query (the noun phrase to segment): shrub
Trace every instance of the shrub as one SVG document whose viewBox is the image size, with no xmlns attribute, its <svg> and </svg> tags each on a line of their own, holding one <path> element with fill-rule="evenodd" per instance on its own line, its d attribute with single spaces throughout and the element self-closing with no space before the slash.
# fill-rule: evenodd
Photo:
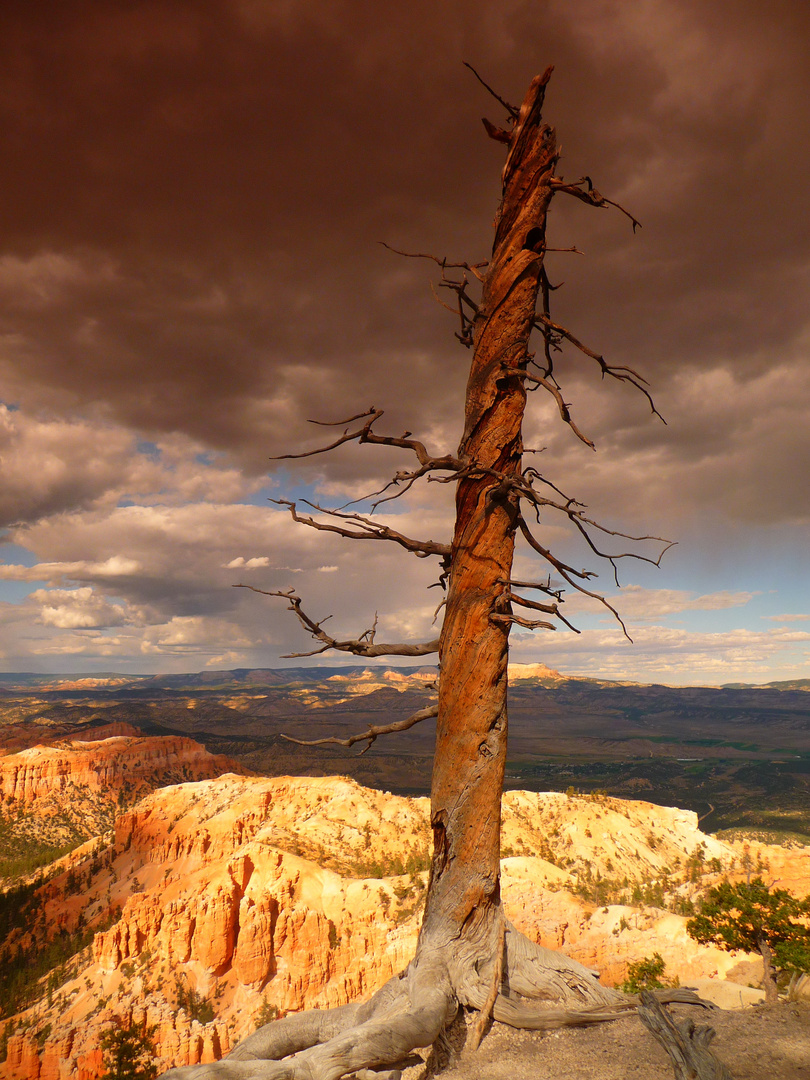
<svg viewBox="0 0 810 1080">
<path fill-rule="evenodd" d="M 671 985 L 671 982 L 662 978 L 665 970 L 665 962 L 659 953 L 655 952 L 652 956 L 629 964 L 627 977 L 620 987 L 625 993 L 638 994 L 645 990 L 651 990 Z"/>
</svg>

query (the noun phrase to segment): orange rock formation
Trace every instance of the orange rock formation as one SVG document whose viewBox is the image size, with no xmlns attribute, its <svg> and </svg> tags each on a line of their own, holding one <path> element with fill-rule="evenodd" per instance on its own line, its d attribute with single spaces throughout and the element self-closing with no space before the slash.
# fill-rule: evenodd
<svg viewBox="0 0 810 1080">
<path fill-rule="evenodd" d="M 394 797 L 343 778 L 262 778 L 231 775 L 159 789 L 117 817 L 113 842 L 101 849 L 91 844 L 63 859 L 55 876 L 39 889 L 36 915 L 14 941 L 21 947 L 83 923 L 98 930 L 89 949 L 78 955 L 49 1007 L 46 996 L 13 1021 L 4 1076 L 9 1080 L 94 1080 L 102 1073 L 99 1034 L 117 1016 L 138 1026 L 156 1025 L 155 1048 L 162 1067 L 217 1059 L 271 1013 L 342 1004 L 368 994 L 408 962 L 416 942 L 428 847 L 427 800 Z M 739 871 L 742 849 L 698 832 L 695 814 L 617 799 L 511 792 L 504 803 L 504 897 L 508 916 L 528 935 L 604 971 L 614 983 L 624 977 L 627 962 L 659 951 L 680 979 L 728 973 L 740 959 L 687 940 L 684 917 L 657 908 L 593 902 L 586 897 L 597 877 L 651 889 L 666 879 L 669 897 L 690 891 L 685 871 L 714 881 L 718 871 Z M 785 854 L 799 893 L 810 892 L 810 851 L 801 849 Z M 752 848 L 753 858 L 781 858 L 781 849 Z M 217 1018 L 209 1020 L 203 1007 L 210 1004 Z"/>
<path fill-rule="evenodd" d="M 35 746 L 0 758 L 0 799 L 7 804 L 31 804 L 42 797 L 54 801 L 54 796 L 71 788 L 83 788 L 92 793 L 117 791 L 125 784 L 136 787 L 167 778 L 199 779 L 218 775 L 225 769 L 233 770 L 235 764 L 227 758 L 210 754 L 199 744 L 189 737 L 135 737 L 120 735 L 89 742 L 72 741 L 57 747 Z"/>
</svg>

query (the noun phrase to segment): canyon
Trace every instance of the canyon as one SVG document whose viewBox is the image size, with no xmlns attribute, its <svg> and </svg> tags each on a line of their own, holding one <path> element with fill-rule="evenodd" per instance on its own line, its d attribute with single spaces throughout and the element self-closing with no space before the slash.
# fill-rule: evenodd
<svg viewBox="0 0 810 1080">
<path fill-rule="evenodd" d="M 49 844 L 51 850 L 95 836 L 110 828 L 119 808 L 172 781 L 213 778 L 227 771 L 243 773 L 247 770 L 226 756 L 212 754 L 194 740 L 186 736 L 144 737 L 130 725 L 121 722 L 93 728 L 91 739 L 56 739 L 55 745 L 34 745 L 0 757 L 0 873 L 2 877 L 3 854 L 33 845 Z"/>
<path fill-rule="evenodd" d="M 708 831 L 743 830 L 771 839 L 793 838 L 810 843 L 810 810 L 806 794 L 810 776 L 810 697 L 807 680 L 763 686 L 689 687 L 651 686 L 568 677 L 541 664 L 511 664 L 510 668 L 508 789 L 541 791 L 604 790 L 618 798 L 637 798 L 696 811 Z M 428 794 L 436 723 L 428 720 L 389 740 L 378 739 L 364 755 L 340 745 L 301 746 L 287 739 L 345 738 L 367 728 L 409 716 L 432 701 L 436 667 L 372 665 L 324 666 L 210 671 L 170 675 L 126 675 L 100 672 L 85 676 L 0 673 L 0 754 L 72 740 L 96 741 L 115 734 L 170 737 L 187 736 L 259 775 L 349 775 L 364 785 L 414 797 Z"/>
<path fill-rule="evenodd" d="M 114 1023 L 154 1029 L 153 1046 L 160 1068 L 218 1059 L 261 1022 L 303 1008 L 335 1006 L 367 995 L 408 962 L 415 946 L 426 883 L 429 846 L 428 801 L 364 787 L 349 777 L 257 776 L 241 774 L 185 737 L 147 738 L 118 734 L 111 738 L 25 750 L 0 760 L 4 815 L 48 820 L 97 801 L 105 828 L 34 874 L 2 882 L 0 977 L 5 1013 L 0 1025 L 6 1080 L 97 1080 L 103 1071 L 99 1034 Z M 666 975 L 709 994 L 720 988 L 741 1004 L 758 996 L 748 986 L 759 979 L 757 960 L 699 945 L 687 937 L 685 914 L 699 892 L 714 881 L 760 870 L 800 896 L 810 893 L 810 847 L 715 837 L 700 831 L 696 813 L 595 793 L 513 791 L 503 796 L 503 898 L 508 917 L 529 937 L 599 970 L 605 983 L 618 984 L 630 963 L 658 952 L 666 962 Z M 126 783 L 133 804 L 118 804 Z M 58 945 L 57 962 L 42 961 Z"/>
</svg>

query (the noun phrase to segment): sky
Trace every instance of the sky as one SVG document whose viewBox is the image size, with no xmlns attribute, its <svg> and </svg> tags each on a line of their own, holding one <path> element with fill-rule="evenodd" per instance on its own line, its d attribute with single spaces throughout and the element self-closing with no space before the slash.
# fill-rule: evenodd
<svg viewBox="0 0 810 1080">
<path fill-rule="evenodd" d="M 610 360 L 644 373 L 666 426 L 630 388 L 604 384 L 587 358 L 565 350 L 557 365 L 576 420 L 597 445 L 595 453 L 577 441 L 538 395 L 531 396 L 525 434 L 547 475 L 611 528 L 677 540 L 658 567 L 623 564 L 619 589 L 603 565 L 596 583 L 624 615 L 632 644 L 605 611 L 574 596 L 566 614 L 583 632 L 512 633 L 512 659 L 591 677 L 683 684 L 810 678 L 810 424 L 810 212 L 810 8 L 804 0 L 499 0 L 413 0 L 396 6 L 358 0 L 120 0 L 49 5 L 9 0 L 0 9 L 0 421 L 2 546 L 0 550 L 0 670 L 158 672 L 282 665 L 281 654 L 311 647 L 283 602 L 233 585 L 296 590 L 337 635 L 355 637 L 378 615 L 378 641 L 435 637 L 436 567 L 388 545 L 351 542 L 298 527 L 271 498 L 306 498 L 337 506 L 375 490 L 410 461 L 397 450 L 348 445 L 332 455 L 277 463 L 271 457 L 318 446 L 324 431 L 308 424 L 382 407 L 381 432 L 412 431 L 439 454 L 456 450 L 469 354 L 454 338 L 455 321 L 434 299 L 435 265 L 396 256 L 380 244 L 476 263 L 489 255 L 504 147 L 487 139 L 480 118 L 503 124 L 504 111 L 462 64 L 467 60 L 506 99 L 519 102 L 533 76 L 554 64 L 544 112 L 562 147 L 561 176 L 587 176 L 643 223 L 635 235 L 623 215 L 555 197 L 548 242 L 585 252 L 549 254 L 556 317 Z M 426 484 L 385 509 L 384 518 L 410 534 L 444 541 L 452 531 L 452 485 Z M 555 551 L 580 557 L 552 522 L 543 534 Z M 521 549 L 517 577 L 544 571 Z"/>
</svg>

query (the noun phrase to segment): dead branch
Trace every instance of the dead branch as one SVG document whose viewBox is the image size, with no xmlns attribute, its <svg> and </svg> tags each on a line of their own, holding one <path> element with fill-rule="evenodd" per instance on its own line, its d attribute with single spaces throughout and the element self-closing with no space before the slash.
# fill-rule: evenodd
<svg viewBox="0 0 810 1080">
<path fill-rule="evenodd" d="M 347 425 L 355 420 L 367 417 L 378 412 L 373 405 L 370 409 L 339 421 L 323 421 L 311 419 L 307 420 L 308 423 L 318 426 L 331 426 L 335 427 Z M 382 415 L 381 410 L 379 415 Z"/>
<path fill-rule="evenodd" d="M 716 1034 L 712 1028 L 704 1025 L 696 1026 L 690 1018 L 677 1024 L 657 998 L 648 991 L 642 991 L 638 1014 L 643 1023 L 667 1053 L 674 1070 L 675 1080 L 733 1080 L 731 1073 L 708 1047 Z"/>
<path fill-rule="evenodd" d="M 648 563 L 655 566 L 660 566 L 661 560 L 666 552 L 678 542 L 668 541 L 663 538 L 650 536 L 636 537 L 609 529 L 595 521 L 586 517 L 580 512 L 572 512 L 568 516 L 594 554 L 606 560 L 612 566 L 615 584 L 619 587 L 617 559 L 631 558 Z M 635 552 L 627 552 L 611 554 L 603 551 L 597 547 L 587 529 L 586 524 L 606 534 L 641 541 L 657 541 L 665 545 L 656 558 Z"/>
<path fill-rule="evenodd" d="M 582 632 L 562 615 L 557 604 L 545 605 L 528 599 L 509 591 L 507 595 L 510 601 L 520 606 L 545 612 L 553 615 L 566 625 L 572 631 L 578 635 Z"/>
<path fill-rule="evenodd" d="M 513 173 L 524 165 L 526 160 L 533 156 L 531 148 L 546 143 L 546 133 L 553 134 L 548 126 L 542 123 L 541 116 L 546 87 L 553 71 L 553 66 L 549 66 L 543 74 L 534 78 L 521 106 L 512 135 L 509 151 L 502 172 L 502 182 L 505 191 L 509 185 Z M 558 150 L 554 156 L 555 161 L 559 154 Z M 502 215 L 500 225 L 505 223 Z"/>
<path fill-rule="evenodd" d="M 549 279 L 544 264 L 540 277 L 540 293 L 542 300 L 542 312 L 545 317 L 550 318 L 550 293 L 563 284 L 552 286 Z M 542 334 L 543 340 L 544 354 L 546 362 L 545 375 L 549 379 L 553 378 L 553 366 L 552 349 L 559 350 L 560 346 L 550 333 Z"/>
<path fill-rule="evenodd" d="M 505 961 L 506 927 L 506 920 L 504 916 L 501 919 L 490 987 L 484 1004 L 478 1015 L 471 1031 L 468 1043 L 468 1051 L 473 1054 L 479 1047 L 484 1035 L 503 981 Z"/>
<path fill-rule="evenodd" d="M 601 208 L 612 206 L 617 209 L 631 221 L 634 234 L 636 229 L 641 227 L 641 223 L 628 211 L 621 205 L 603 195 L 594 187 L 590 177 L 586 176 L 577 181 L 566 183 L 562 177 L 553 177 L 552 186 L 555 190 L 572 196 L 594 207 Z"/>
<path fill-rule="evenodd" d="M 651 395 L 644 385 L 647 381 L 630 367 L 610 365 L 605 361 L 604 357 L 588 347 L 564 326 L 551 320 L 546 314 L 538 313 L 534 324 L 544 335 L 549 332 L 567 340 L 583 353 L 597 362 L 600 368 L 603 378 L 607 376 L 631 384 L 645 396 L 650 404 L 651 412 L 666 424 L 665 420 L 656 407 Z"/>
<path fill-rule="evenodd" d="M 519 499 L 525 499 L 534 506 L 538 521 L 540 508 L 547 508 L 563 514 L 577 529 L 593 552 L 612 566 L 617 586 L 619 586 L 617 560 L 629 558 L 659 566 L 665 552 L 677 543 L 661 537 L 650 535 L 638 536 L 611 529 L 588 517 L 583 512 L 584 505 L 569 497 L 532 467 L 527 468 L 518 476 L 508 475 L 493 469 L 483 469 L 471 462 L 458 476 L 489 475 L 498 482 L 488 494 L 489 498 L 502 501 L 514 492 Z M 653 541 L 665 545 L 656 558 L 636 552 L 625 552 L 611 553 L 603 551 L 596 545 L 588 530 L 589 527 L 608 535 L 639 542 Z M 539 494 L 533 486 L 532 479 L 538 480 L 553 490 L 565 501 L 561 503 Z"/>
<path fill-rule="evenodd" d="M 280 736 L 288 741 L 304 746 L 335 745 L 350 747 L 361 741 L 368 740 L 367 746 L 361 751 L 361 755 L 367 751 L 378 736 L 407 730 L 424 720 L 436 717 L 438 713 L 438 705 L 434 704 L 416 712 L 406 719 L 386 725 L 370 725 L 365 732 L 356 734 L 344 739 L 335 736 L 312 740 L 304 740 L 285 735 Z"/>
<path fill-rule="evenodd" d="M 504 143 L 508 145 L 511 143 L 512 133 L 492 124 L 486 117 L 482 117 L 482 122 L 488 135 L 492 140 Z"/>
<path fill-rule="evenodd" d="M 318 521 L 307 515 L 299 515 L 296 502 L 283 499 L 271 499 L 270 501 L 288 508 L 292 517 L 295 522 L 304 524 L 318 531 L 330 532 L 353 539 L 393 541 L 420 558 L 436 555 L 444 560 L 450 558 L 451 548 L 449 544 L 443 544 L 430 540 L 422 541 L 411 538 L 379 522 L 358 514 L 347 514 L 335 509 L 324 508 L 305 499 L 304 503 L 320 513 L 351 523 L 355 528 Z"/>
<path fill-rule="evenodd" d="M 437 477 L 432 475 L 433 465 L 426 465 L 414 470 L 400 470 L 380 489 L 349 501 L 336 508 L 321 508 L 324 513 L 332 514 L 341 512 L 350 506 L 360 502 L 372 501 L 372 512 L 376 512 L 377 508 L 384 503 L 398 499 L 407 493 L 420 478 L 427 476 L 429 481 L 435 481 L 445 483 L 454 478 L 455 474 L 446 477 Z M 376 496 L 382 496 L 392 488 L 398 489 L 391 494 L 380 498 Z"/>
<path fill-rule="evenodd" d="M 474 67 L 466 61 L 462 61 L 463 65 L 469 69 L 481 84 L 507 111 L 512 121 L 515 121 L 519 115 L 519 109 L 502 98 L 493 88 L 488 85 Z"/>
<path fill-rule="evenodd" d="M 372 426 L 384 415 L 384 411 L 373 406 L 366 411 L 349 418 L 345 421 L 332 422 L 308 421 L 319 426 L 339 426 L 350 423 L 355 420 L 367 418 L 365 423 L 357 429 L 352 431 L 347 430 L 338 438 L 328 445 L 299 453 L 272 456 L 269 460 L 279 460 L 302 459 L 326 453 L 350 441 L 403 448 L 412 451 L 425 469 L 452 470 L 458 468 L 460 464 L 452 455 L 435 456 L 430 454 L 422 442 L 408 437 L 409 433 L 401 437 L 379 435 L 372 431 Z"/>
<path fill-rule="evenodd" d="M 556 605 L 552 604 L 546 604 L 530 600 L 512 592 L 511 590 L 507 590 L 501 595 L 507 600 L 528 608 L 541 611 L 548 614 L 556 614 Z"/>
<path fill-rule="evenodd" d="M 522 588 L 540 591 L 548 595 L 552 596 L 560 602 L 562 599 L 563 589 L 556 589 L 551 587 L 550 575 L 545 582 L 526 582 L 509 579 L 500 579 L 499 584 L 512 588 Z"/>
<path fill-rule="evenodd" d="M 611 529 L 588 517 L 583 513 L 582 504 L 568 499 L 564 505 L 537 494 L 531 483 L 532 475 L 547 483 L 534 469 L 526 469 L 521 480 L 516 481 L 514 488 L 520 498 L 524 498 L 534 505 L 539 520 L 539 508 L 548 507 L 564 514 L 580 534 L 593 553 L 610 564 L 612 568 L 616 585 L 620 585 L 618 575 L 618 560 L 631 558 L 659 567 L 664 554 L 677 543 L 664 538 L 650 535 L 638 536 Z M 604 534 L 638 542 L 656 542 L 664 545 L 656 558 L 639 552 L 606 552 L 599 548 L 590 533 L 589 528 L 595 529 Z"/>
<path fill-rule="evenodd" d="M 489 260 L 484 260 L 472 264 L 464 261 L 452 262 L 445 257 L 440 257 L 431 253 L 409 252 L 398 249 L 383 241 L 378 241 L 382 246 L 394 253 L 406 258 L 423 259 L 435 262 L 442 270 L 449 269 L 461 269 L 472 273 L 479 281 L 483 281 L 483 275 L 478 272 L 489 265 Z"/>
<path fill-rule="evenodd" d="M 593 441 L 586 436 L 578 427 L 571 416 L 568 404 L 564 401 L 560 389 L 556 386 L 545 376 L 536 376 L 524 371 L 525 372 L 510 372 L 510 374 L 517 374 L 526 381 L 543 388 L 552 396 L 557 404 L 560 417 L 573 431 L 576 437 L 593 450 L 597 449 Z"/>
<path fill-rule="evenodd" d="M 522 534 L 532 548 L 554 567 L 563 579 L 577 591 L 596 600 L 609 610 L 621 627 L 625 637 L 632 643 L 632 639 L 629 634 L 625 624 L 618 612 L 603 595 L 584 587 L 580 582 L 598 576 L 592 571 L 578 570 L 567 565 L 557 558 L 535 538 L 522 515 L 518 513 L 517 522 Z"/>
<path fill-rule="evenodd" d="M 331 616 L 316 622 L 302 610 L 302 599 L 291 588 L 286 590 L 262 590 L 257 587 L 240 583 L 232 586 L 236 588 L 245 588 L 262 595 L 278 597 L 288 600 L 288 609 L 294 612 L 302 626 L 316 639 L 323 643 L 320 648 L 308 652 L 284 654 L 282 658 L 294 658 L 318 655 L 329 650 L 341 651 L 364 657 L 393 656 L 422 656 L 437 652 L 439 644 L 438 639 L 423 643 L 409 644 L 405 643 L 387 644 L 376 644 L 374 640 L 376 632 L 376 616 L 372 626 L 355 639 L 339 640 L 326 633 L 322 626 Z"/>
<path fill-rule="evenodd" d="M 440 305 L 460 318 L 460 331 L 454 334 L 462 344 L 469 348 L 473 343 L 474 317 L 478 310 L 478 304 L 469 294 L 467 290 L 470 283 L 466 273 L 471 273 L 479 282 L 483 282 L 482 268 L 488 265 L 487 261 L 472 264 L 465 262 L 450 262 L 446 258 L 427 253 L 413 253 L 394 248 L 386 243 L 381 242 L 388 250 L 407 258 L 423 258 L 434 262 L 441 268 L 441 280 L 438 287 L 450 289 L 457 294 L 457 306 L 453 307 L 447 304 L 440 298 L 433 285 L 430 286 L 434 297 Z M 447 270 L 457 270 L 462 271 L 460 278 L 448 275 Z M 465 309 L 465 305 L 472 313 L 472 318 Z"/>
<path fill-rule="evenodd" d="M 492 613 L 490 616 L 490 621 L 504 625 L 511 625 L 515 624 L 530 629 L 546 629 L 554 631 L 558 628 L 552 623 L 541 620 L 529 620 L 513 614 Z"/>
</svg>

